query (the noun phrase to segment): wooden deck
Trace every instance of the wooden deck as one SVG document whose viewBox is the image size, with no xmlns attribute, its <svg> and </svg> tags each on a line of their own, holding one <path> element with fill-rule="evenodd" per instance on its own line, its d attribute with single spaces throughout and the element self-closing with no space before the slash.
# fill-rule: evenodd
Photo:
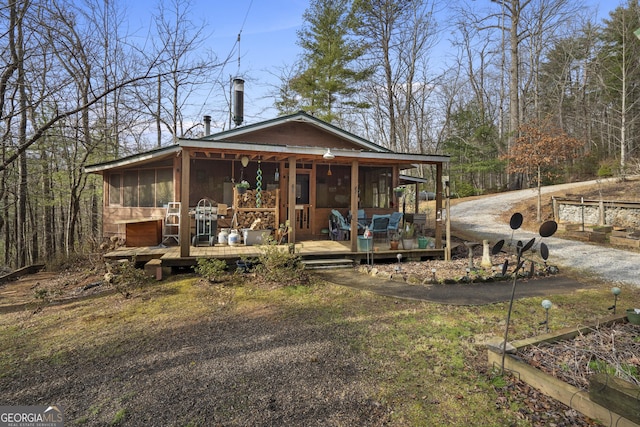
<svg viewBox="0 0 640 427">
<path fill-rule="evenodd" d="M 262 246 L 252 246 L 238 245 L 234 246 L 216 245 L 212 247 L 206 246 L 190 247 L 190 257 L 180 257 L 180 248 L 176 246 L 164 247 L 140 247 L 136 248 L 124 247 L 108 253 L 104 257 L 111 260 L 135 258 L 136 262 L 145 263 L 153 259 L 161 259 L 163 267 L 187 267 L 195 265 L 198 258 L 212 258 L 223 259 L 231 263 L 239 259 L 248 259 L 257 257 L 260 253 Z M 329 259 L 344 258 L 350 259 L 357 263 L 367 260 L 367 252 L 350 252 L 350 242 L 346 241 L 316 240 L 300 242 L 295 244 L 295 251 L 301 255 L 303 259 Z M 383 241 L 374 241 L 373 250 L 368 255 L 375 260 L 387 260 L 392 261 L 397 259 L 397 254 L 401 253 L 404 259 L 415 260 L 426 258 L 444 258 L 444 249 L 437 249 L 389 250 L 389 244 Z"/>
</svg>

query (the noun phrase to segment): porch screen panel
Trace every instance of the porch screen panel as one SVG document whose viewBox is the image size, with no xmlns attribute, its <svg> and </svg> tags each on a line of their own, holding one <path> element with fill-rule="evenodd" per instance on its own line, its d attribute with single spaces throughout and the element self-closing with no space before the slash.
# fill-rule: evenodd
<svg viewBox="0 0 640 427">
<path fill-rule="evenodd" d="M 126 207 L 138 207 L 138 171 L 133 171 L 124 173 L 123 182 L 123 192 L 124 196 L 123 205 Z"/>
<path fill-rule="evenodd" d="M 392 169 L 388 168 L 364 167 L 360 169 L 359 183 L 360 193 L 360 206 L 363 208 L 388 208 L 390 200 L 390 188 Z"/>
<path fill-rule="evenodd" d="M 154 198 L 155 192 L 155 170 L 151 169 L 152 170 L 141 170 L 139 173 L 139 207 L 151 207 L 155 206 L 155 202 Z"/>
<path fill-rule="evenodd" d="M 320 208 L 350 208 L 350 193 L 351 189 L 350 176 L 350 166 L 345 166 L 331 165 L 330 170 L 328 165 L 317 165 L 316 193 L 316 206 Z"/>
<path fill-rule="evenodd" d="M 156 188 L 156 207 L 163 207 L 167 205 L 169 201 L 174 201 L 173 192 L 173 187 L 172 183 L 173 179 L 173 170 L 169 168 L 165 169 L 157 169 Z"/>
<path fill-rule="evenodd" d="M 109 177 L 109 205 L 121 205 L 121 183 L 122 175 L 118 174 L 111 174 Z"/>
</svg>

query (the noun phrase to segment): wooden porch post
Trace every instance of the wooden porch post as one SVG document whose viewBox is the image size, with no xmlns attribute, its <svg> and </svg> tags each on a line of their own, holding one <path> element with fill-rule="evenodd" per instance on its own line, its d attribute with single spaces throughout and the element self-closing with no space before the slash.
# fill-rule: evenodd
<svg viewBox="0 0 640 427">
<path fill-rule="evenodd" d="M 359 203 L 358 199 L 359 175 L 359 163 L 357 159 L 352 161 L 351 168 L 351 199 L 350 209 L 351 211 L 350 234 L 351 252 L 357 252 L 358 225 L 358 217 L 357 212 Z"/>
<path fill-rule="evenodd" d="M 288 243 L 295 243 L 296 240 L 295 235 L 296 223 L 295 225 L 296 213 L 296 156 L 288 157 L 289 167 L 288 187 L 287 207 L 290 230 L 290 232 L 288 235 Z"/>
<path fill-rule="evenodd" d="M 189 213 L 190 163 L 191 156 L 189 151 L 182 148 L 181 155 L 181 171 L 180 212 L 180 257 L 188 257 L 190 254 L 190 222 Z"/>
<path fill-rule="evenodd" d="M 442 212 L 443 202 L 442 198 L 443 186 L 442 182 L 443 164 L 439 161 L 436 165 L 436 187 L 435 214 L 436 218 L 435 225 L 435 247 L 439 249 L 443 248 L 442 243 L 442 228 L 443 222 L 441 217 L 438 221 L 438 214 Z"/>
</svg>

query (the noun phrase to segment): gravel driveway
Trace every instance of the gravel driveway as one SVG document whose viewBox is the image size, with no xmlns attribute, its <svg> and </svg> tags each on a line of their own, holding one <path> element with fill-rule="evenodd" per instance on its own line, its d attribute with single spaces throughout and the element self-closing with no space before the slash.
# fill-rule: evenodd
<svg viewBox="0 0 640 427">
<path fill-rule="evenodd" d="M 610 280 L 612 284 L 621 283 L 640 287 L 640 253 L 633 252 L 597 246 L 592 244 L 551 237 L 543 239 L 549 247 L 550 253 L 549 260 L 555 265 L 580 269 L 590 275 Z M 528 198 L 535 198 L 538 190 L 534 188 L 503 193 L 457 204 L 451 207 L 451 222 L 453 227 L 490 241 L 495 242 L 501 239 L 509 240 L 511 236 L 511 229 L 508 223 L 501 224 L 500 213 L 509 210 L 513 204 Z M 594 181 L 583 182 L 543 187 L 541 192 L 544 194 L 587 186 L 592 186 L 604 180 Z M 514 233 L 514 240 L 521 240 L 525 242 L 534 237 L 541 238 L 537 234 L 517 229 Z"/>
</svg>

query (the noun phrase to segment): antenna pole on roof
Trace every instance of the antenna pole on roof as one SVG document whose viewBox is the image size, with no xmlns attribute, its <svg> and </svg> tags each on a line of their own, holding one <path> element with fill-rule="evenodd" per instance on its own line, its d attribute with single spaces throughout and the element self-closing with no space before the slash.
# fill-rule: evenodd
<svg viewBox="0 0 640 427">
<path fill-rule="evenodd" d="M 241 53 L 240 43 L 241 43 L 241 30 L 238 34 L 237 38 L 238 50 L 238 73 L 240 69 Z"/>
</svg>

